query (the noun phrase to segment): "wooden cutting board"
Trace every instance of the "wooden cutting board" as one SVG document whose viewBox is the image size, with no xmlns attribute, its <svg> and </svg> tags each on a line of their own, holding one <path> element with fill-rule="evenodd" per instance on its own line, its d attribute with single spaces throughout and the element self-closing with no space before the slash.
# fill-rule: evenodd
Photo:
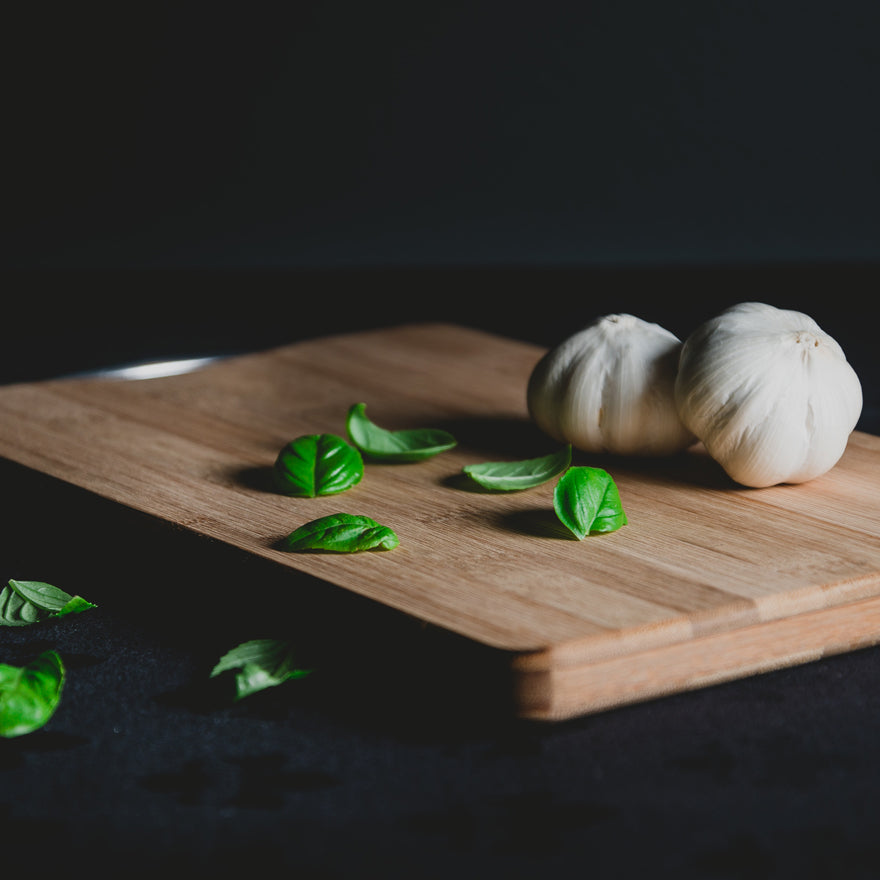
<svg viewBox="0 0 880 880">
<path fill-rule="evenodd" d="M 841 462 L 830 473 L 808 484 L 754 490 L 734 486 L 699 446 L 679 456 L 650 462 L 575 455 L 575 462 L 608 468 L 617 482 L 630 524 L 616 532 L 577 541 L 560 527 L 552 511 L 553 482 L 519 493 L 484 493 L 465 486 L 459 474 L 466 463 L 536 456 L 557 448 L 528 421 L 525 403 L 526 380 L 544 349 L 458 326 L 418 324 L 320 339 L 223 360 L 186 374 L 135 381 L 90 377 L 13 385 L 0 389 L 0 455 L 148 514 L 306 573 L 493 648 L 509 658 L 517 712 L 525 718 L 561 719 L 794 664 L 880 642 L 880 438 L 856 431 Z M 274 494 L 265 480 L 280 447 L 301 433 L 345 433 L 345 412 L 355 402 L 365 402 L 369 416 L 384 428 L 443 427 L 457 435 L 458 448 L 428 461 L 408 464 L 367 464 L 363 482 L 343 494 L 306 500 Z M 294 554 L 277 549 L 277 540 L 310 519 L 340 511 L 365 514 L 394 529 L 402 543 L 392 551 L 344 555 Z"/>
</svg>

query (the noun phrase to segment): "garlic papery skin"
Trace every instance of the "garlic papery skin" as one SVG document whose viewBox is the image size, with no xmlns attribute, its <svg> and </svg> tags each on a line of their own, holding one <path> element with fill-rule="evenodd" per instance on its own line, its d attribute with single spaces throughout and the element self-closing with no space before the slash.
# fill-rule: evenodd
<svg viewBox="0 0 880 880">
<path fill-rule="evenodd" d="M 600 317 L 547 352 L 533 369 L 527 386 L 527 406 L 532 419 L 541 430 L 553 438 L 586 452 L 650 456 L 672 454 L 695 443 L 695 437 L 682 425 L 675 406 L 674 386 L 681 341 L 668 330 L 629 314 L 613 314 Z"/>
<path fill-rule="evenodd" d="M 707 451 L 738 484 L 758 488 L 784 483 L 802 483 L 824 474 L 838 462 L 862 411 L 862 389 L 858 378 L 839 345 L 811 317 L 799 312 L 751 302 L 734 306 L 699 326 L 683 345 L 675 388 L 676 401 L 682 422 L 701 440 Z"/>
</svg>

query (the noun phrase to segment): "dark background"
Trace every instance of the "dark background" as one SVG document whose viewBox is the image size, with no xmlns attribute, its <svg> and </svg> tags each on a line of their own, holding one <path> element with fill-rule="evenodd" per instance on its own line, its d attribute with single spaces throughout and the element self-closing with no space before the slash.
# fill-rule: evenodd
<svg viewBox="0 0 880 880">
<path fill-rule="evenodd" d="M 498 3 L 349 3 L 22 4 L 5 17 L 0 381 L 11 382 L 143 360 L 246 351 L 335 332 L 416 320 L 449 320 L 549 345 L 601 313 L 631 311 L 681 335 L 729 303 L 756 299 L 809 312 L 841 343 L 865 386 L 864 430 L 880 433 L 875 328 L 880 260 L 880 7 L 875 3 L 590 2 L 521 7 Z M 308 877 L 533 876 L 556 869 L 607 877 L 874 877 L 880 857 L 876 836 L 880 659 L 874 649 L 557 725 L 519 724 L 479 697 L 483 677 L 497 671 L 479 650 L 305 581 L 292 587 L 262 565 L 3 463 L 6 525 L 2 577 L 48 580 L 100 603 L 93 612 L 43 628 L 2 633 L 0 662 L 24 660 L 43 645 L 57 646 L 70 666 L 64 703 L 45 730 L 0 746 L 0 832 L 6 865 L 91 866 L 117 876 L 165 868 L 289 869 Z M 233 643 L 277 628 L 282 620 L 316 653 L 320 674 L 232 707 L 203 686 L 211 664 Z"/>
<path fill-rule="evenodd" d="M 631 309 L 682 334 L 726 304 L 752 298 L 810 311 L 857 356 L 864 321 L 850 321 L 852 311 L 876 313 L 880 234 L 878 5 L 864 0 L 837 4 L 680 2 L 551 3 L 538 8 L 497 3 L 258 3 L 247 8 L 191 2 L 136 4 L 21 4 L 6 17 L 5 178 L 0 256 L 7 308 L 3 369 L 8 375 L 196 349 L 250 348 L 372 324 L 437 318 L 475 324 L 549 344 L 597 314 Z"/>
<path fill-rule="evenodd" d="M 247 268 L 504 265 L 561 266 L 878 261 L 878 9 L 870 2 L 816 3 L 618 2 L 524 6 L 479 2 L 434 4 L 341 2 L 234 5 L 182 3 L 23 6 L 7 22 L 6 130 L 9 233 L 3 242 L 8 264 L 52 268 Z"/>
</svg>

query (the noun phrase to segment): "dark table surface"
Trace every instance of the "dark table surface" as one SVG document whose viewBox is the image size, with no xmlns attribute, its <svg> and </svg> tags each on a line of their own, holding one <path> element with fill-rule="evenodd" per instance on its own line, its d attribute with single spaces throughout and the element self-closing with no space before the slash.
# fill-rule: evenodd
<svg viewBox="0 0 880 880">
<path fill-rule="evenodd" d="M 877 808 L 880 773 L 880 653 L 876 647 L 554 725 L 512 719 L 503 703 L 478 699 L 479 677 L 492 671 L 481 649 L 350 596 L 290 587 L 273 567 L 6 462 L 0 462 L 5 510 L 2 577 L 48 581 L 99 604 L 94 611 L 0 634 L 0 662 L 23 662 L 47 646 L 60 652 L 69 671 L 60 708 L 43 730 L 0 742 L 0 837 L 4 877 L 14 864 L 57 875 L 73 866 L 125 877 L 165 869 L 229 869 L 244 876 L 279 868 L 298 878 L 548 876 L 554 869 L 581 877 L 876 877 L 880 872 Z M 452 320 L 549 346 L 600 313 L 631 311 L 683 335 L 725 305 L 749 298 L 808 311 L 843 345 L 866 390 L 861 429 L 879 434 L 875 267 L 798 266 L 792 267 L 555 271 L 528 269 L 309 273 L 16 273 L 4 279 L 23 306 L 4 326 L 0 381 L 21 381 L 151 359 L 237 353 L 335 332 L 416 320 Z M 314 674 L 236 703 L 208 674 L 221 653 L 245 638 L 299 633 L 314 652 Z"/>
</svg>

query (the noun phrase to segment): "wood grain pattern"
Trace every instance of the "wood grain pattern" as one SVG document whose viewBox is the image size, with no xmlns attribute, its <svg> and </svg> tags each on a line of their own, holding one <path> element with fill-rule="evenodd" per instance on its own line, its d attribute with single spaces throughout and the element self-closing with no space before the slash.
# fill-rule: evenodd
<svg viewBox="0 0 880 880">
<path fill-rule="evenodd" d="M 631 524 L 617 532 L 577 541 L 563 532 L 552 512 L 552 482 L 524 492 L 504 494 L 475 491 L 460 480 L 465 463 L 539 455 L 556 448 L 527 420 L 525 381 L 543 349 L 451 324 L 420 324 L 319 339 L 217 362 L 193 373 L 138 381 L 86 378 L 14 385 L 0 389 L 0 455 L 110 499 L 324 580 L 509 654 L 519 713 L 532 718 L 565 718 L 880 642 L 880 438 L 856 431 L 839 466 L 810 484 L 754 490 L 734 486 L 698 446 L 679 456 L 651 461 L 575 456 L 575 462 L 607 467 L 617 482 Z M 316 432 L 344 434 L 346 409 L 354 402 L 366 402 L 368 415 L 385 428 L 442 427 L 457 435 L 459 447 L 434 459 L 414 464 L 368 464 L 363 482 L 342 495 L 311 499 L 286 498 L 272 492 L 266 478 L 279 448 L 298 435 Z M 341 556 L 285 553 L 276 542 L 302 522 L 336 511 L 365 514 L 395 529 L 402 542 L 394 551 Z"/>
</svg>

